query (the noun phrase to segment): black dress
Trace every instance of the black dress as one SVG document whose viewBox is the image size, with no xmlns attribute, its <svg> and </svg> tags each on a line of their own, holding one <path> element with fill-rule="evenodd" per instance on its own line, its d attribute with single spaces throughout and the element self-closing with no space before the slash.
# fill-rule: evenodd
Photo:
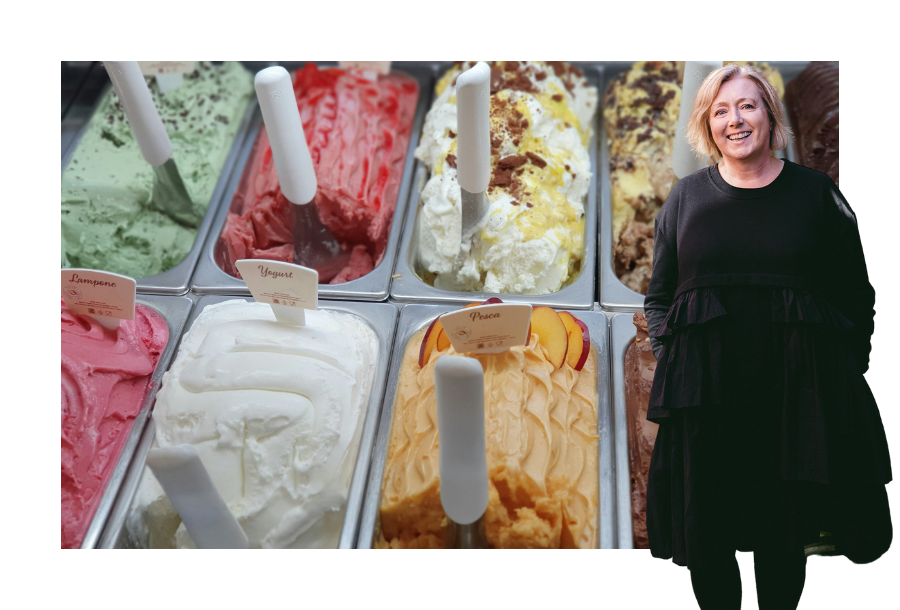
<svg viewBox="0 0 900 610">
<path fill-rule="evenodd" d="M 855 561 L 872 561 L 889 547 L 892 533 L 885 484 L 892 480 L 888 446 L 877 406 L 865 379 L 874 325 L 874 291 L 869 283 L 854 213 L 830 178 L 825 174 L 785 161 L 780 175 L 766 187 L 745 190 L 725 183 L 715 165 L 678 181 L 656 219 L 654 267 L 644 305 L 657 362 L 647 419 L 660 424 L 649 473 L 647 519 L 651 554 L 691 568 L 722 559 L 722 552 L 794 547 L 816 540 L 820 529 L 834 533 L 837 549 Z"/>
</svg>

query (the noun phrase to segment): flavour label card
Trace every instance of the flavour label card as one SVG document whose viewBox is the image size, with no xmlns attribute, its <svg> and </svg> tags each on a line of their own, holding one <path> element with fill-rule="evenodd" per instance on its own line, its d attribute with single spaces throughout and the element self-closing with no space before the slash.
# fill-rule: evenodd
<svg viewBox="0 0 900 610">
<path fill-rule="evenodd" d="M 146 76 L 154 76 L 162 74 L 184 74 L 193 72 L 195 69 L 195 61 L 139 61 L 138 63 L 142 73 Z"/>
<path fill-rule="evenodd" d="M 61 269 L 61 294 L 70 312 L 98 317 L 131 320 L 134 316 L 136 283 L 134 279 L 118 274 L 88 269 Z"/>
<path fill-rule="evenodd" d="M 236 260 L 236 266 L 256 301 L 284 307 L 307 309 L 317 309 L 318 274 L 315 270 L 285 262 L 256 259 Z"/>
<path fill-rule="evenodd" d="M 527 304 L 499 303 L 466 308 L 444 314 L 440 317 L 442 325 L 454 349 L 459 353 L 475 352 L 480 353 L 498 353 L 515 346 L 527 344 L 532 306 Z"/>
</svg>

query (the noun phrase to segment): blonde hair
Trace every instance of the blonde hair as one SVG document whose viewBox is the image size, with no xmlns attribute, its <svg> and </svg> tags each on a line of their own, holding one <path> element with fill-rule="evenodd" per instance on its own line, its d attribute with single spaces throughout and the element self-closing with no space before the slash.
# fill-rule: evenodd
<svg viewBox="0 0 900 610">
<path fill-rule="evenodd" d="M 702 158 L 710 157 L 717 161 L 721 159 L 721 152 L 715 142 L 709 124 L 709 115 L 710 109 L 723 83 L 741 77 L 746 77 L 755 83 L 767 108 L 772 129 L 769 140 L 771 154 L 775 157 L 775 151 L 785 149 L 792 137 L 786 122 L 784 109 L 774 88 L 757 69 L 748 65 L 730 64 L 721 67 L 709 74 L 698 90 L 687 126 L 687 139 L 696 153 Z"/>
</svg>

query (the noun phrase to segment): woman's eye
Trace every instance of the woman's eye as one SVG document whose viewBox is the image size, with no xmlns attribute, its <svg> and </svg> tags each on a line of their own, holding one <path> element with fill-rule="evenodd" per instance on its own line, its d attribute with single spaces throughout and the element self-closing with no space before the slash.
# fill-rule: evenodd
<svg viewBox="0 0 900 610">
<path fill-rule="evenodd" d="M 720 116 L 724 114 L 725 112 L 725 111 L 720 109 L 715 112 L 715 116 Z"/>
</svg>

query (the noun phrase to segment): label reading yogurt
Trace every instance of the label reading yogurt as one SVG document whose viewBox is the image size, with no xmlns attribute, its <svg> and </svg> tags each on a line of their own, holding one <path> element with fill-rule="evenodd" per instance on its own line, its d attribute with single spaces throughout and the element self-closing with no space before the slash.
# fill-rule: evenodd
<svg viewBox="0 0 900 610">
<path fill-rule="evenodd" d="M 255 259 L 236 260 L 236 266 L 255 300 L 273 305 L 278 317 L 279 308 L 317 309 L 318 274 L 315 270 L 286 262 Z"/>
<path fill-rule="evenodd" d="M 69 310 L 78 314 L 89 315 L 98 319 L 105 318 L 119 320 L 125 319 L 130 320 L 134 318 L 136 283 L 134 279 L 118 274 L 88 269 L 61 269 L 61 295 Z"/>
<path fill-rule="evenodd" d="M 195 69 L 195 61 L 139 61 L 138 63 L 142 73 L 146 76 L 154 76 L 164 74 L 184 74 L 193 72 Z"/>
<path fill-rule="evenodd" d="M 444 314 L 440 317 L 442 326 L 455 351 L 459 353 L 499 353 L 512 347 L 526 344 L 531 317 L 532 305 L 513 303 L 499 303 L 466 308 Z"/>
</svg>

